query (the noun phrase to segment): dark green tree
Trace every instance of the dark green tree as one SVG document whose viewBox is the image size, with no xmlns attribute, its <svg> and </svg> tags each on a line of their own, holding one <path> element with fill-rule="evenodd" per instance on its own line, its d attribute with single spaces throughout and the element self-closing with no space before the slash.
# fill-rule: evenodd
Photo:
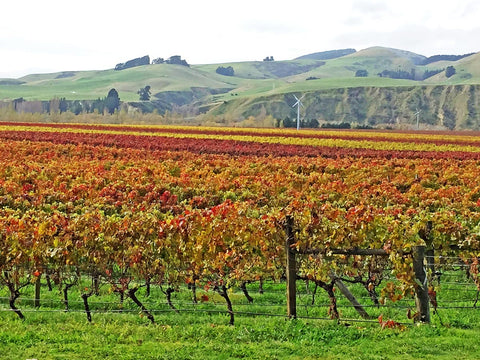
<svg viewBox="0 0 480 360">
<path fill-rule="evenodd" d="M 181 59 L 181 56 L 179 55 L 175 55 L 173 56 L 172 56 L 164 62 L 168 63 L 166 64 L 180 65 L 189 67 L 190 66 L 187 62 L 186 60 Z"/>
<path fill-rule="evenodd" d="M 443 69 L 427 70 L 429 69 L 425 70 L 422 79 L 424 80 L 437 74 L 443 71 Z"/>
<path fill-rule="evenodd" d="M 283 121 L 283 127 L 286 128 L 292 128 L 296 127 L 296 120 L 291 120 L 290 117 L 287 116 Z"/>
<path fill-rule="evenodd" d="M 84 110 L 81 102 L 77 100 L 75 100 L 72 104 L 70 108 L 70 111 L 76 115 L 80 114 L 83 110 Z"/>
<path fill-rule="evenodd" d="M 104 112 L 105 105 L 105 101 L 104 99 L 96 98 L 98 99 L 94 100 L 90 108 L 91 113 L 92 112 L 96 112 L 95 111 L 101 114 Z"/>
<path fill-rule="evenodd" d="M 68 104 L 66 100 L 66 98 L 60 98 L 59 103 L 59 109 L 60 113 L 66 112 L 68 109 Z"/>
<path fill-rule="evenodd" d="M 319 127 L 319 123 L 317 119 L 308 119 L 310 120 L 306 120 L 304 124 L 304 127 L 311 128 L 317 128 Z"/>
<path fill-rule="evenodd" d="M 455 70 L 454 66 L 447 66 L 447 68 L 445 70 L 445 74 L 447 78 L 449 78 L 455 74 L 456 72 L 456 68 Z"/>
<path fill-rule="evenodd" d="M 115 66 L 115 70 L 122 70 L 134 67 L 145 65 L 149 65 L 150 63 L 150 57 L 147 55 L 142 57 L 133 59 L 128 61 L 124 63 L 120 63 Z"/>
<path fill-rule="evenodd" d="M 149 101 L 151 97 L 151 93 L 150 91 L 151 87 L 148 85 L 138 90 L 137 93 L 139 96 L 140 101 Z"/>
<path fill-rule="evenodd" d="M 119 108 L 120 104 L 120 99 L 117 91 L 113 88 L 109 91 L 109 92 L 105 100 L 105 106 L 107 110 L 110 114 L 112 114 Z"/>
<path fill-rule="evenodd" d="M 357 70 L 355 74 L 355 77 L 368 77 L 368 71 L 363 69 L 361 70 Z"/>
<path fill-rule="evenodd" d="M 216 73 L 226 76 L 234 76 L 234 70 L 232 66 L 230 66 L 226 67 L 220 66 L 216 69 Z"/>
<path fill-rule="evenodd" d="M 161 64 L 165 63 L 165 62 L 164 58 L 158 57 L 160 58 L 156 58 L 152 60 L 152 64 Z"/>
</svg>

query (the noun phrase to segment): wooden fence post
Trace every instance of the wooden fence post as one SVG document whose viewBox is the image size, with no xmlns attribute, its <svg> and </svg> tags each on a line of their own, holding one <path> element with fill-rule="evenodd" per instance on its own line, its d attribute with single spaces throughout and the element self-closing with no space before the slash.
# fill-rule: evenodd
<svg viewBox="0 0 480 360">
<path fill-rule="evenodd" d="M 425 269 L 424 260 L 425 246 L 415 246 L 413 249 L 413 267 L 417 283 L 416 286 L 416 307 L 418 315 L 418 321 L 425 323 L 430 323 L 430 316 L 429 301 L 428 288 L 427 277 Z"/>
<path fill-rule="evenodd" d="M 294 319 L 297 317 L 296 310 L 296 264 L 295 251 L 291 248 L 295 241 L 293 231 L 293 219 L 291 216 L 287 216 L 286 219 L 285 229 L 286 235 L 285 245 L 286 257 L 286 270 L 287 292 L 287 316 Z"/>
<path fill-rule="evenodd" d="M 40 299 L 41 281 L 41 276 L 42 275 L 38 276 L 35 282 L 35 286 L 34 303 L 34 307 L 36 308 L 40 307 Z"/>
<path fill-rule="evenodd" d="M 433 240 L 431 237 L 431 233 L 433 226 L 433 221 L 427 221 L 425 227 L 419 231 L 419 235 L 422 240 L 424 240 L 426 245 L 425 254 L 427 266 L 428 271 L 431 273 L 431 279 L 436 280 L 441 280 L 437 277 L 434 260 L 435 252 L 433 245 Z"/>
</svg>

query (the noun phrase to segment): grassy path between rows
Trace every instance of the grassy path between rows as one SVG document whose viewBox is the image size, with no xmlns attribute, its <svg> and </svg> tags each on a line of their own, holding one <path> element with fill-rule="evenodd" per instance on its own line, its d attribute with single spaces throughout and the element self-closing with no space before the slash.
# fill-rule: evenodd
<svg viewBox="0 0 480 360">
<path fill-rule="evenodd" d="M 410 326 L 403 330 L 395 329 L 381 329 L 378 324 L 357 323 L 346 325 L 327 321 L 287 320 L 280 318 L 238 316 L 236 326 L 228 326 L 225 315 L 191 314 L 156 314 L 157 324 L 153 325 L 136 314 L 96 314 L 94 323 L 88 324 L 83 313 L 41 312 L 29 312 L 26 322 L 22 322 L 9 312 L 0 312 L 0 359 L 36 359 L 40 360 L 57 359 L 288 359 L 429 359 L 480 359 L 480 344 L 478 340 L 478 328 L 451 328 L 432 325 Z"/>
</svg>

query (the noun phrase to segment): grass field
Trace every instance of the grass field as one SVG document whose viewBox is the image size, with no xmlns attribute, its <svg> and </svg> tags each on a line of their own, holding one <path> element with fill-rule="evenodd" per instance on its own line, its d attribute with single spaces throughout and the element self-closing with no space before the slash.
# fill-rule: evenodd
<svg viewBox="0 0 480 360">
<path fill-rule="evenodd" d="M 61 77 L 61 73 L 45 75 L 34 75 L 21 78 L 25 83 L 21 85 L 0 86 L 0 99 L 16 98 L 21 97 L 27 100 L 48 100 L 54 97 L 64 97 L 70 100 L 88 100 L 105 97 L 111 88 L 116 88 L 119 92 L 123 101 L 138 101 L 138 89 L 150 84 L 153 93 L 164 91 L 180 91 L 189 90 L 193 87 L 226 88 L 233 86 L 214 79 L 209 79 L 200 72 L 183 66 L 163 65 L 151 65 L 120 71 L 109 70 L 101 71 L 92 71 L 74 72 L 68 77 Z"/>
<path fill-rule="evenodd" d="M 29 359 L 49 360 L 54 359 L 218 359 L 324 359 L 478 359 L 480 355 L 480 345 L 477 338 L 479 328 L 463 329 L 453 329 L 430 326 L 413 327 L 403 331 L 361 325 L 347 326 L 325 321 L 285 320 L 281 318 L 245 317 L 239 318 L 235 326 L 225 325 L 225 317 L 221 315 L 174 314 L 158 315 L 158 325 L 148 325 L 136 315 L 123 314 L 119 315 L 105 314 L 96 315 L 94 323 L 88 324 L 82 314 L 44 313 L 30 313 L 28 321 L 20 322 L 9 314 L 1 313 L 0 359 L 12 360 Z"/>
<path fill-rule="evenodd" d="M 138 101 L 137 89 L 147 85 L 151 86 L 152 94 L 168 91 L 189 91 L 193 88 L 222 89 L 230 89 L 235 93 L 245 96 L 267 95 L 300 91 L 311 91 L 325 89 L 364 86 L 403 86 L 408 85 L 477 83 L 480 76 L 478 54 L 453 62 L 441 62 L 423 66 L 415 65 L 412 61 L 414 54 L 386 48 L 375 47 L 339 58 L 324 61 L 308 60 L 277 61 L 273 62 L 253 61 L 219 64 L 193 65 L 189 67 L 165 64 L 142 66 L 119 71 L 110 70 L 96 71 L 67 71 L 49 74 L 32 74 L 19 79 L 24 84 L 14 85 L 0 82 L 0 99 L 12 99 L 22 97 L 28 100 L 48 100 L 54 97 L 64 97 L 70 100 L 90 100 L 105 96 L 110 88 L 114 87 L 119 91 L 121 99 L 125 101 Z M 419 75 L 427 69 L 443 68 L 449 65 L 455 65 L 458 74 L 448 79 L 443 75 L 435 76 L 425 82 L 378 78 L 377 74 L 385 69 L 411 71 L 414 67 Z M 233 66 L 236 76 L 222 76 L 215 72 L 218 66 Z M 355 70 L 367 70 L 370 75 L 366 78 L 355 78 Z M 320 80 L 307 81 L 310 76 Z"/>
<path fill-rule="evenodd" d="M 253 315 L 244 312 L 240 304 L 245 304 L 245 299 L 238 289 L 231 293 L 234 309 L 238 312 L 234 326 L 229 326 L 224 302 L 217 294 L 200 290 L 199 295 L 208 294 L 210 298 L 208 303 L 197 305 L 196 310 L 188 310 L 187 300 L 190 293 L 185 289 L 175 293 L 173 303 L 182 310 L 179 314 L 169 310 L 158 287 L 153 287 L 148 301 L 142 288 L 139 292 L 139 297 L 154 313 L 156 324 L 150 324 L 129 299 L 125 300 L 122 313 L 118 313 L 118 296 L 109 292 L 107 287 L 101 287 L 101 297 L 92 297 L 93 322 L 88 324 L 79 299 L 79 288 L 72 288 L 70 296 L 70 312 L 63 312 L 59 288 L 49 292 L 42 286 L 42 306 L 36 311 L 27 300 L 33 296 L 31 287 L 26 290 L 23 301 L 19 303 L 27 319 L 22 323 L 15 314 L 6 310 L 5 297 L 0 297 L 0 359 L 16 360 L 25 359 L 182 359 L 415 359 L 477 359 L 480 355 L 480 343 L 476 340 L 480 327 L 478 310 L 441 310 L 442 324 L 438 315 L 432 315 L 432 325 L 415 325 L 411 323 L 401 328 L 383 329 L 378 322 L 318 320 L 311 312 L 311 318 L 289 320 L 282 316 Z M 279 304 L 277 315 L 284 315 L 284 303 L 283 284 L 266 283 L 264 295 L 259 294 L 254 283 L 248 287 L 255 303 L 248 306 L 248 311 L 255 313 L 265 312 L 265 305 Z M 340 309 L 344 315 L 355 318 L 353 310 L 346 307 L 345 299 L 339 298 Z M 299 315 L 306 316 L 302 308 L 311 298 L 305 294 L 299 297 Z M 393 308 L 379 311 L 391 311 L 391 316 L 398 316 L 405 311 Z M 322 293 L 318 293 L 316 301 L 320 304 L 327 299 Z M 217 305 L 216 311 L 211 311 L 213 303 Z M 4 288 L 0 296 L 7 295 Z M 359 296 L 358 288 L 353 291 Z M 299 282 L 299 289 L 305 287 Z"/>
</svg>

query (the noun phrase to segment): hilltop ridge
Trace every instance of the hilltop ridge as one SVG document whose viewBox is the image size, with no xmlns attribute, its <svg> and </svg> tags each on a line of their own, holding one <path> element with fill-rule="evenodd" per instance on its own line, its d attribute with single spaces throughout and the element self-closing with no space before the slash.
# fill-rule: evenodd
<svg viewBox="0 0 480 360">
<path fill-rule="evenodd" d="M 215 117 L 226 116 L 241 120 L 252 116 L 257 117 L 265 113 L 281 119 L 292 114 L 287 100 L 294 94 L 304 93 L 319 97 L 333 91 L 338 92 L 337 100 L 330 100 L 334 105 L 310 106 L 304 116 L 315 118 L 333 118 L 325 115 L 325 109 L 340 113 L 346 109 L 340 102 L 364 101 L 356 95 L 343 98 L 346 89 L 363 88 L 362 96 L 374 96 L 375 91 L 367 89 L 391 89 L 392 93 L 406 89 L 412 94 L 419 93 L 424 97 L 420 106 L 427 110 L 432 87 L 440 87 L 439 93 L 444 94 L 444 88 L 454 86 L 474 86 L 468 89 L 476 89 L 476 85 L 480 84 L 480 53 L 460 55 L 437 55 L 429 57 L 405 50 L 377 46 L 357 51 L 350 49 L 331 50 L 304 55 L 291 60 L 273 61 L 273 57 L 267 57 L 262 61 L 250 61 L 182 66 L 178 63 L 168 61 L 117 69 L 82 71 L 70 70 L 47 74 L 32 74 L 16 79 L 0 79 L 0 99 L 4 104 L 14 100 L 47 102 L 54 98 L 60 98 L 72 102 L 86 102 L 105 97 L 111 88 L 115 88 L 123 102 L 134 108 L 149 112 L 156 109 L 161 114 L 168 111 L 190 116 L 206 115 Z M 476 118 L 476 106 L 480 115 L 480 101 L 477 97 L 476 90 L 472 90 L 468 104 L 456 99 L 446 108 L 430 114 L 441 122 L 445 115 L 454 111 L 457 115 L 469 113 L 470 118 Z M 364 122 L 378 117 L 384 110 L 369 107 L 358 115 L 337 117 L 351 121 Z M 151 93 L 151 101 L 139 101 L 138 90 L 149 85 Z M 216 72 L 220 67 L 229 68 L 231 72 L 227 75 Z M 400 110 L 406 106 L 399 103 L 397 113 L 406 119 L 409 115 L 405 112 L 402 116 Z M 461 106 L 469 106 L 470 110 L 461 110 Z M 284 105 L 272 106 L 282 100 Z M 25 103 L 23 111 L 29 111 Z M 383 122 L 389 116 L 383 114 Z M 404 96 L 404 101 L 413 101 Z"/>
</svg>

